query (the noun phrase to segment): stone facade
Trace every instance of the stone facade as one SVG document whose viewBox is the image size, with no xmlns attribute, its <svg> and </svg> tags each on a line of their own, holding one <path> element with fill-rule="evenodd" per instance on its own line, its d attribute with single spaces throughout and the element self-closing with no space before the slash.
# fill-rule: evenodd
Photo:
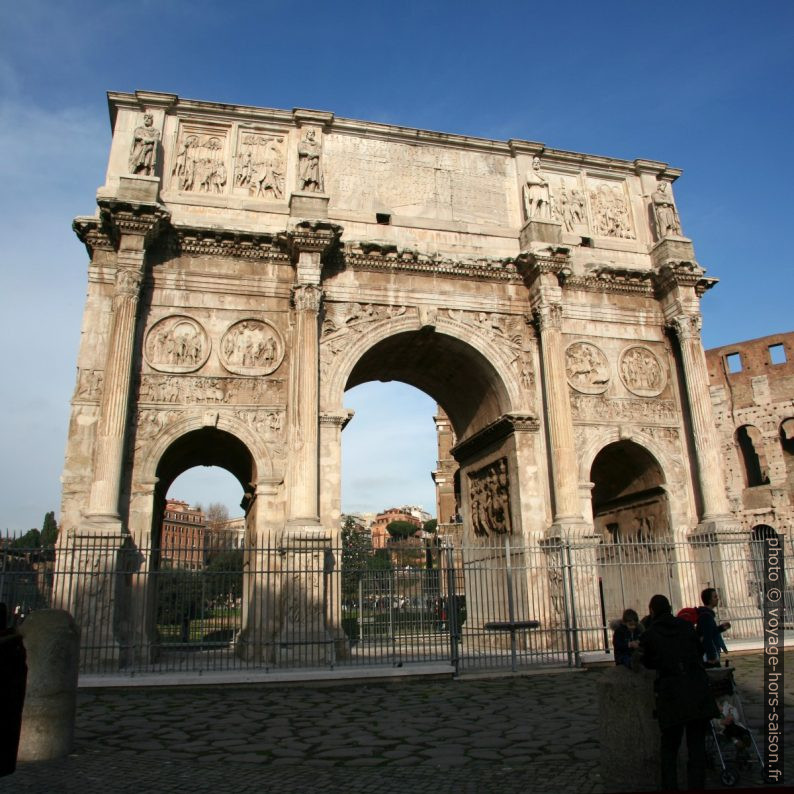
<svg viewBox="0 0 794 794">
<path fill-rule="evenodd" d="M 725 346 L 706 351 L 711 387 L 711 396 L 721 443 L 727 482 L 727 491 L 732 509 L 743 528 L 750 532 L 763 524 L 788 535 L 794 525 L 794 331 Z"/>
<path fill-rule="evenodd" d="M 105 184 L 97 191 L 98 212 L 73 224 L 89 251 L 88 290 L 63 481 L 61 544 L 96 536 L 144 541 L 160 523 L 167 488 L 180 473 L 197 464 L 223 466 L 239 479 L 246 495 L 246 541 L 283 547 L 283 570 L 323 570 L 322 550 L 334 541 L 339 526 L 341 433 L 351 414 L 344 407 L 344 390 L 370 380 L 401 380 L 421 389 L 442 405 L 456 442 L 451 452 L 460 468 L 460 510 L 466 542 L 498 544 L 510 536 L 543 549 L 556 538 L 576 538 L 588 549 L 625 516 L 641 513 L 642 528 L 661 537 L 718 539 L 739 529 L 730 513 L 700 331 L 699 299 L 716 281 L 706 276 L 680 226 L 671 185 L 682 172 L 659 161 L 583 155 L 524 140 L 496 141 L 338 118 L 331 112 L 273 110 L 186 100 L 167 93 L 109 94 L 113 135 Z M 279 636 L 294 610 L 289 597 L 279 616 L 251 609 L 245 628 Z M 325 615 L 322 628 L 292 627 L 295 648 L 335 636 L 337 616 Z M 583 583 L 579 616 L 586 619 L 598 596 Z M 318 597 L 319 579 L 301 585 L 308 597 Z"/>
</svg>

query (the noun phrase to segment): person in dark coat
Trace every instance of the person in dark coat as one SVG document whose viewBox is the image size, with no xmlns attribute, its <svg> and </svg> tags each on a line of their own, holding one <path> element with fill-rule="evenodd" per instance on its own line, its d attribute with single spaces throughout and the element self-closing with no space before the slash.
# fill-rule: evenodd
<svg viewBox="0 0 794 794">
<path fill-rule="evenodd" d="M 661 786 L 663 790 L 677 790 L 677 757 L 682 738 L 686 732 L 688 760 L 687 767 L 687 783 L 690 790 L 701 790 L 705 784 L 705 738 L 709 719 L 719 715 L 719 711 L 709 691 L 707 675 L 703 666 L 700 644 L 693 626 L 685 620 L 673 616 L 670 603 L 664 595 L 653 595 L 648 608 L 652 619 L 650 626 L 640 637 L 643 665 L 657 672 L 655 684 L 656 706 L 655 713 L 661 730 Z"/>
<path fill-rule="evenodd" d="M 10 775 L 15 771 L 27 677 L 26 652 L 21 636 L 13 627 L 8 627 L 7 608 L 5 603 L 0 603 L 0 776 Z"/>
<path fill-rule="evenodd" d="M 707 666 L 719 666 L 720 652 L 728 652 L 722 635 L 730 626 L 729 621 L 717 625 L 714 610 L 719 602 L 719 596 L 715 588 L 705 588 L 700 595 L 703 606 L 698 607 L 697 632 L 700 637 L 703 651 Z"/>
<path fill-rule="evenodd" d="M 639 617 L 636 611 L 632 609 L 625 609 L 621 620 L 614 625 L 614 632 L 612 637 L 615 665 L 623 665 L 631 669 L 632 665 L 632 657 L 635 649 L 639 648 L 639 639 L 643 629 L 639 621 Z"/>
</svg>

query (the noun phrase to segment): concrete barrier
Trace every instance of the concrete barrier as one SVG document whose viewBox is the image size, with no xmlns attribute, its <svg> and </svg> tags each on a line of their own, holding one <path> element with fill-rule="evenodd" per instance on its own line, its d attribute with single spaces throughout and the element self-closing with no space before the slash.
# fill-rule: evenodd
<svg viewBox="0 0 794 794">
<path fill-rule="evenodd" d="M 27 653 L 28 675 L 18 755 L 18 761 L 39 761 L 56 759 L 68 755 L 73 745 L 79 653 L 79 631 L 71 615 L 63 610 L 39 610 L 31 613 L 19 628 Z"/>
<path fill-rule="evenodd" d="M 656 673 L 640 668 L 636 673 L 621 665 L 604 671 L 598 683 L 600 762 L 602 780 L 606 791 L 633 786 L 636 791 L 658 789 L 660 781 L 660 734 L 657 720 L 653 717 L 654 701 L 653 685 Z"/>
</svg>

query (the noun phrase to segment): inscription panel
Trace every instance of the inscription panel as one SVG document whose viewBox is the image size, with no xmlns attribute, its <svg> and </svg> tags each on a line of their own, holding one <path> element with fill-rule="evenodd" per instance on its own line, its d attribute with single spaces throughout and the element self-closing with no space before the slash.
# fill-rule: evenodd
<svg viewBox="0 0 794 794">
<path fill-rule="evenodd" d="M 451 219 L 504 226 L 509 226 L 516 209 L 508 199 L 516 190 L 509 171 L 509 158 L 478 152 L 471 152 L 428 146 L 421 147 L 395 142 L 362 139 L 349 136 L 331 135 L 324 142 L 326 165 L 326 187 L 332 207 L 357 211 L 390 211 L 395 214 L 440 219 Z"/>
</svg>

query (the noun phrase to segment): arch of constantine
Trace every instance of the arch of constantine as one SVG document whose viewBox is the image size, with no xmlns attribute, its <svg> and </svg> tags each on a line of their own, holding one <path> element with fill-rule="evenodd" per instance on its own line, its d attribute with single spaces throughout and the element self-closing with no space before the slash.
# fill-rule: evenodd
<svg viewBox="0 0 794 794">
<path fill-rule="evenodd" d="M 344 390 L 371 380 L 399 380 L 423 390 L 444 409 L 454 439 L 464 542 L 490 556 L 507 542 L 550 555 L 557 539 L 572 539 L 581 565 L 573 597 L 581 621 L 596 608 L 598 545 L 611 537 L 702 542 L 727 578 L 734 561 L 719 562 L 719 544 L 742 533 L 728 502 L 700 332 L 700 298 L 715 283 L 698 263 L 677 214 L 672 185 L 682 172 L 659 161 L 584 155 L 525 140 L 496 141 L 340 118 L 329 112 L 232 106 L 140 91 L 108 94 L 113 137 L 105 183 L 98 189 L 96 214 L 75 219 L 74 228 L 89 252 L 88 287 L 64 473 L 59 555 L 92 576 L 91 592 L 80 599 L 64 591 L 61 599 L 83 626 L 101 620 L 114 626 L 117 659 L 124 664 L 125 635 L 150 620 L 152 606 L 134 592 L 123 592 L 120 550 L 157 545 L 167 489 L 178 475 L 197 464 L 223 466 L 239 480 L 245 494 L 246 538 L 251 550 L 277 547 L 284 575 L 277 598 L 252 574 L 246 583 L 242 637 L 293 637 L 281 644 L 286 653 L 320 661 L 339 627 L 322 591 L 339 529 L 341 434 L 349 419 Z M 554 583 L 546 583 L 538 616 L 553 619 Z M 679 590 L 679 604 L 697 599 L 698 582 Z M 157 559 L 142 556 L 135 571 L 157 568 Z M 745 605 L 738 588 L 727 597 L 728 607 Z M 85 539 L 102 540 L 91 553 Z"/>
</svg>

